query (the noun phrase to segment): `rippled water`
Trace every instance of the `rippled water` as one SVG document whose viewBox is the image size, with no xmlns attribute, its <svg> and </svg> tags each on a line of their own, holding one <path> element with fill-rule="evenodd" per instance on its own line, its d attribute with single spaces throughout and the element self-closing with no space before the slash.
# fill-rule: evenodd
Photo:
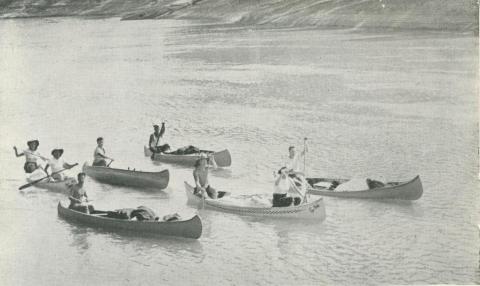
<svg viewBox="0 0 480 286">
<path fill-rule="evenodd" d="M 177 21 L 134 21 L 71 19 L 50 19 L 8 20 L 0 22 L 1 171 L 0 175 L 0 280 L 5 284 L 195 284 L 343 284 L 480 283 L 478 267 L 479 240 L 476 225 L 479 221 L 477 166 L 477 103 L 475 95 L 478 64 L 478 38 L 448 34 L 402 33 L 394 34 L 312 30 L 269 30 L 217 26 Z M 23 160 L 14 158 L 12 145 L 24 146 L 26 139 L 39 138 L 41 152 L 46 155 L 55 147 L 64 147 L 67 161 L 80 163 L 91 159 L 96 137 L 103 136 L 108 154 L 116 159 L 113 166 L 152 170 L 171 169 L 171 181 L 165 192 L 149 193 L 86 181 L 89 194 L 99 209 L 148 205 L 161 215 L 177 211 L 186 216 L 197 211 L 186 204 L 183 181 L 191 181 L 191 170 L 177 166 L 154 164 L 143 156 L 143 147 L 153 124 L 168 119 L 166 137 L 172 146 L 191 144 L 210 149 L 229 148 L 233 158 L 232 168 L 215 171 L 210 178 L 213 185 L 237 195 L 272 192 L 271 172 L 280 166 L 290 145 L 302 146 L 302 137 L 309 137 L 308 174 L 336 177 L 368 176 L 384 180 L 407 180 L 420 173 L 424 188 L 424 196 L 416 202 L 371 201 L 325 198 L 327 218 L 323 223 L 280 221 L 243 217 L 204 210 L 200 212 L 204 226 L 203 236 L 197 241 L 132 237 L 75 225 L 58 218 L 56 206 L 62 196 L 31 188 L 25 195 L 16 190 L 24 182 Z"/>
</svg>

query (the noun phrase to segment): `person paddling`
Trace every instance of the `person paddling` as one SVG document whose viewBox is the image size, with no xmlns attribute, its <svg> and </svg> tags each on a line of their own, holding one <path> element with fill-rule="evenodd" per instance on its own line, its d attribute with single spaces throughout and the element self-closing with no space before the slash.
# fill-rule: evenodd
<svg viewBox="0 0 480 286">
<path fill-rule="evenodd" d="M 149 140 L 149 148 L 152 153 L 161 153 L 169 150 L 170 146 L 167 144 L 160 145 L 160 140 L 163 136 L 165 132 L 165 122 L 162 122 L 161 130 L 159 126 L 160 125 L 153 125 L 154 129 L 154 133 L 151 134 Z"/>
<path fill-rule="evenodd" d="M 69 196 L 70 202 L 69 208 L 75 210 L 82 212 L 89 213 L 94 212 L 94 207 L 88 203 L 88 196 L 86 192 L 83 187 L 84 187 L 84 182 L 86 174 L 82 172 L 77 175 L 77 184 L 70 186 L 71 195 Z"/>
<path fill-rule="evenodd" d="M 216 169 L 217 165 L 212 155 L 208 156 L 202 153 L 200 159 L 197 160 L 195 164 L 195 168 L 193 172 L 193 176 L 195 181 L 195 185 L 194 194 L 201 194 L 202 197 L 205 197 L 205 191 L 211 199 L 216 199 L 218 196 L 217 191 L 209 184 L 208 177 L 208 172 L 210 167 Z"/>
<path fill-rule="evenodd" d="M 105 166 L 106 168 L 107 164 L 106 159 L 108 159 L 112 161 L 113 162 L 114 161 L 113 159 L 106 156 L 105 153 L 106 153 L 104 148 L 103 147 L 104 141 L 102 137 L 98 137 L 97 140 L 97 147 L 95 148 L 94 155 L 94 159 L 92 165 L 93 166 Z"/>
<path fill-rule="evenodd" d="M 289 150 L 289 155 L 287 160 L 285 164 L 287 171 L 288 176 L 294 180 L 296 186 L 299 187 L 305 188 L 307 184 L 306 183 L 305 174 L 301 162 L 305 155 L 306 150 L 304 149 L 301 153 L 297 153 L 295 147 L 296 146 L 290 146 L 288 150 Z"/>
<path fill-rule="evenodd" d="M 41 156 L 37 149 L 38 149 L 39 145 L 39 141 L 37 140 L 31 140 L 27 142 L 28 148 L 29 149 L 25 149 L 22 153 L 18 153 L 17 147 L 15 145 L 13 148 L 15 152 L 16 157 L 18 157 L 25 156 L 26 160 L 25 164 L 24 165 L 24 169 L 26 173 L 30 173 L 34 172 L 37 168 L 41 168 L 38 163 L 38 159 L 41 159 L 45 161 L 48 159 L 42 156 Z"/>
<path fill-rule="evenodd" d="M 296 193 L 295 195 L 289 194 L 292 188 L 295 188 L 294 184 L 292 180 L 288 175 L 288 171 L 286 167 L 282 167 L 278 172 L 274 172 L 275 179 L 273 197 L 273 207 L 286 207 L 292 205 L 292 204 L 297 205 L 301 203 L 301 199 Z"/>
<path fill-rule="evenodd" d="M 48 175 L 48 169 L 50 166 L 51 170 L 51 178 L 58 181 L 62 181 L 66 179 L 65 175 L 61 172 L 58 172 L 64 169 L 69 169 L 75 166 L 74 164 L 69 164 L 65 162 L 63 158 L 61 158 L 62 154 L 64 153 L 64 149 L 53 149 L 51 153 L 53 157 L 53 158 L 49 159 L 47 164 L 45 168 L 45 171 Z"/>
</svg>

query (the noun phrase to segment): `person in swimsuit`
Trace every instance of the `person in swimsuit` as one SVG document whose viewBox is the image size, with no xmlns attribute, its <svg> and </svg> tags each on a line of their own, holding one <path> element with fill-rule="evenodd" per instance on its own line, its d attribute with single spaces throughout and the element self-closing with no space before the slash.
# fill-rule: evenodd
<svg viewBox="0 0 480 286">
<path fill-rule="evenodd" d="M 39 145 L 39 141 L 37 140 L 31 140 L 27 142 L 28 148 L 29 149 L 25 149 L 22 153 L 18 153 L 18 150 L 16 146 L 13 147 L 16 157 L 18 157 L 25 156 L 26 160 L 25 164 L 24 165 L 24 169 L 26 173 L 33 173 L 37 168 L 41 168 L 39 164 L 38 163 L 38 159 L 41 159 L 45 161 L 48 159 L 42 156 L 41 156 L 37 149 Z"/>
<path fill-rule="evenodd" d="M 201 194 L 204 198 L 206 192 L 210 198 L 215 199 L 217 198 L 217 192 L 209 183 L 208 178 L 208 174 L 209 168 L 218 168 L 215 161 L 213 155 L 208 156 L 202 153 L 200 159 L 197 160 L 195 164 L 195 168 L 193 172 L 193 176 L 195 181 L 195 187 L 194 194 Z"/>
</svg>

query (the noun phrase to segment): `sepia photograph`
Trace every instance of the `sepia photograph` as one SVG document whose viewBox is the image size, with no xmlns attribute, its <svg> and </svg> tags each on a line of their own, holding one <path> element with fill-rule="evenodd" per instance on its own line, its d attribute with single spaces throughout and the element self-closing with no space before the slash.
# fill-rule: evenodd
<svg viewBox="0 0 480 286">
<path fill-rule="evenodd" d="M 445 285 L 479 285 L 480 278 L 479 0 L 0 0 L 0 285 Z"/>
</svg>

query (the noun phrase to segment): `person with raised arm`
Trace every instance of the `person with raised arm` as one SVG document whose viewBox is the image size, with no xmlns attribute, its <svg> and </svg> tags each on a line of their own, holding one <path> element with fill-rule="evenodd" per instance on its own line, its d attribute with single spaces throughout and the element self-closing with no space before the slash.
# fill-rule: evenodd
<svg viewBox="0 0 480 286">
<path fill-rule="evenodd" d="M 25 156 L 26 160 L 25 164 L 24 165 L 24 171 L 27 173 L 32 173 L 39 168 L 41 168 L 39 164 L 38 163 L 38 159 L 41 159 L 45 161 L 48 159 L 42 156 L 41 156 L 37 149 L 39 145 L 39 141 L 37 140 L 31 140 L 27 142 L 28 149 L 25 149 L 23 152 L 19 153 L 17 148 L 15 145 L 13 148 L 15 152 L 16 157 L 18 157 Z"/>
</svg>

